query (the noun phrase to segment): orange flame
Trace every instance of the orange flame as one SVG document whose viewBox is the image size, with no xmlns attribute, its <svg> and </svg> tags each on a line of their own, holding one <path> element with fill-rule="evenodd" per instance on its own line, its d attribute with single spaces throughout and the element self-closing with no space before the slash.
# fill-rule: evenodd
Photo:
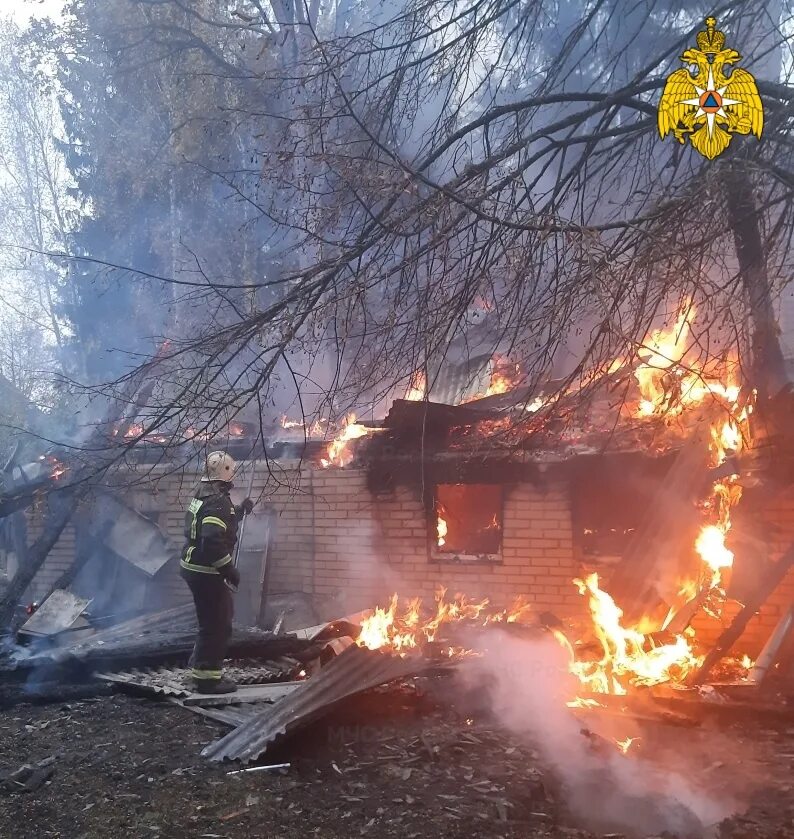
<svg viewBox="0 0 794 839">
<path fill-rule="evenodd" d="M 299 428 L 305 428 L 305 423 L 299 420 L 293 420 L 288 418 L 287 415 L 282 415 L 281 421 L 280 423 L 282 428 L 286 429 Z"/>
<path fill-rule="evenodd" d="M 353 454 L 348 447 L 350 441 L 366 436 L 380 429 L 372 429 L 357 423 L 355 414 L 351 413 L 346 418 L 341 431 L 329 445 L 326 458 L 321 458 L 321 464 L 325 469 L 332 465 L 343 468 L 353 461 Z"/>
<path fill-rule="evenodd" d="M 702 528 L 696 540 L 695 547 L 696 551 L 702 560 L 712 572 L 709 588 L 718 587 L 721 581 L 721 569 L 730 568 L 733 564 L 734 554 L 725 547 L 725 541 L 726 533 L 719 527 L 715 525 L 707 525 Z"/>
<path fill-rule="evenodd" d="M 566 706 L 574 708 L 584 708 L 605 707 L 603 704 L 591 698 L 585 698 L 576 696 L 573 700 L 567 701 Z"/>
<path fill-rule="evenodd" d="M 574 580 L 581 594 L 586 594 L 595 633 L 602 650 L 601 658 L 595 661 L 577 660 L 567 639 L 564 643 L 569 649 L 571 672 L 593 692 L 624 694 L 629 686 L 644 685 L 648 686 L 682 678 L 701 661 L 693 653 L 684 635 L 677 635 L 674 642 L 655 646 L 649 643 L 645 635 L 636 628 L 625 628 L 622 623 L 623 613 L 610 595 L 599 587 L 598 573 L 594 573 L 583 579 Z"/>
<path fill-rule="evenodd" d="M 614 740 L 619 749 L 625 755 L 629 750 L 633 743 L 638 742 L 640 738 L 634 738 L 628 737 L 623 740 Z"/>
<path fill-rule="evenodd" d="M 479 392 L 463 400 L 463 404 L 491 396 L 506 393 L 518 385 L 521 379 L 519 365 L 508 362 L 499 355 L 494 355 L 490 363 L 491 368 L 489 385 L 485 392 Z"/>
<path fill-rule="evenodd" d="M 422 602 L 420 598 L 411 599 L 400 613 L 398 609 L 399 599 L 397 593 L 393 594 L 386 608 L 376 607 L 372 614 L 362 621 L 358 644 L 373 649 L 388 649 L 403 654 L 426 643 L 435 641 L 443 624 L 465 620 L 473 621 L 483 625 L 493 622 L 517 622 L 525 620 L 531 607 L 519 597 L 509 608 L 502 610 L 490 610 L 488 598 L 481 601 L 471 601 L 464 595 L 458 594 L 451 600 L 446 600 L 446 589 L 440 589 L 436 595 L 436 613 L 428 618 L 422 618 Z M 460 648 L 450 648 L 449 654 L 461 654 L 467 652 Z"/>
<path fill-rule="evenodd" d="M 51 455 L 46 458 L 53 468 L 49 476 L 54 480 L 57 480 L 64 474 L 69 471 L 69 467 L 61 462 L 54 456 Z"/>
<path fill-rule="evenodd" d="M 656 329 L 646 341 L 646 346 L 638 353 L 645 361 L 634 371 L 642 396 L 638 409 L 639 416 L 650 416 L 663 408 L 666 400 L 666 391 L 663 385 L 663 380 L 668 371 L 683 358 L 687 348 L 691 319 L 696 312 L 690 303 L 686 301 L 673 327 L 668 330 Z"/>
<path fill-rule="evenodd" d="M 420 401 L 424 400 L 426 393 L 426 374 L 422 371 L 416 371 L 410 378 L 407 392 L 404 399 L 410 401 Z"/>
<path fill-rule="evenodd" d="M 485 396 L 489 396 L 506 393 L 518 384 L 519 378 L 519 365 L 506 363 L 503 359 L 498 356 L 494 356 L 491 363 L 491 373 L 489 386 L 486 391 Z"/>
<path fill-rule="evenodd" d="M 282 415 L 280 423 L 281 427 L 286 430 L 301 429 L 306 430 L 306 436 L 310 437 L 323 436 L 324 432 L 323 426 L 327 423 L 327 419 L 321 418 L 315 419 L 308 427 L 304 421 L 291 419 L 286 415 Z"/>
</svg>

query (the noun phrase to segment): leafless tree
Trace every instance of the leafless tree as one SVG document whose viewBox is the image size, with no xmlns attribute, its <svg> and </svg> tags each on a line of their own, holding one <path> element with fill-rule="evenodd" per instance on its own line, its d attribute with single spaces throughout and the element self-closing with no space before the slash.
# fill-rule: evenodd
<svg viewBox="0 0 794 839">
<path fill-rule="evenodd" d="M 26 50 L 22 33 L 11 21 L 0 22 L 0 203 L 2 219 L 0 230 L 0 258 L 4 279 L 2 307 L 19 319 L 31 321 L 44 332 L 45 341 L 57 345 L 62 344 L 64 323 L 58 312 L 59 296 L 64 288 L 64 265 L 46 255 L 51 250 L 69 253 L 68 233 L 74 225 L 74 204 L 67 195 L 69 176 L 57 145 L 60 134 L 57 107 L 52 90 L 37 82 L 35 65 Z"/>
<path fill-rule="evenodd" d="M 492 349 L 506 347 L 530 384 L 547 379 L 563 344 L 574 344 L 577 363 L 567 370 L 566 385 L 637 351 L 653 322 L 689 297 L 700 310 L 693 339 L 705 365 L 722 355 L 728 345 L 747 343 L 748 314 L 761 315 L 736 255 L 735 214 L 752 212 L 766 260 L 761 296 L 772 302 L 791 272 L 791 87 L 777 61 L 778 76 L 758 76 L 767 111 L 763 141 L 737 136 L 725 156 L 710 162 L 656 134 L 656 104 L 666 77 L 702 25 L 702 11 L 660 1 L 640 10 L 620 2 L 594 4 L 581 19 L 561 20 L 558 9 L 543 2 L 410 2 L 394 13 L 363 7 L 243 3 L 233 13 L 211 2 L 195 7 L 170 0 L 130 0 L 147 14 L 146 26 L 158 44 L 191 51 L 203 59 L 197 70 L 239 87 L 233 107 L 215 106 L 237 125 L 250 165 L 213 169 L 221 184 L 284 234 L 280 270 L 271 276 L 213 277 L 197 253 L 195 266 L 168 277 L 196 317 L 172 345 L 173 375 L 161 392 L 152 426 L 211 417 L 252 404 L 263 408 L 281 380 L 307 387 L 320 360 L 332 371 L 323 384 L 331 411 L 376 401 L 403 385 L 418 366 L 435 375 L 474 331 Z M 792 22 L 779 6 L 732 2 L 716 11 L 725 33 L 752 31 L 768 74 L 768 56 L 785 47 Z M 751 184 L 752 207 L 738 208 L 728 200 L 739 173 Z"/>
<path fill-rule="evenodd" d="M 732 45 L 739 33 L 750 42 L 767 114 L 763 140 L 737 136 L 724 156 L 712 162 L 656 134 L 656 105 L 665 80 L 711 10 L 660 0 L 641 9 L 616 0 L 573 13 L 539 0 L 409 2 L 392 12 L 365 4 L 241 3 L 233 9 L 211 0 L 118 0 L 100 21 L 82 20 L 81 38 L 90 37 L 92 26 L 118 29 L 114 71 L 129 76 L 153 66 L 173 105 L 170 142 L 183 168 L 207 174 L 255 219 L 269 222 L 266 241 L 246 226 L 221 271 L 213 258 L 219 243 L 179 250 L 191 219 L 172 212 L 171 246 L 183 255 L 156 276 L 128 264 L 80 258 L 98 271 L 115 271 L 127 282 L 169 284 L 180 310 L 190 314 L 169 329 L 172 340 L 142 436 L 160 433 L 180 440 L 188 427 L 220 428 L 239 412 L 251 412 L 266 425 L 286 388 L 297 392 L 299 406 L 334 413 L 397 396 L 418 367 L 429 371 L 429 398 L 445 366 L 469 352 L 505 352 L 518 364 L 526 383 L 540 387 L 554 373 L 564 373 L 561 389 L 586 381 L 617 357 L 632 358 L 659 317 L 691 298 L 699 309 L 692 340 L 701 367 L 751 343 L 748 316 L 755 318 L 755 355 L 768 361 L 753 373 L 754 383 L 770 394 L 780 389 L 780 360 L 769 347 L 775 296 L 787 281 L 791 266 L 791 87 L 784 54 L 793 20 L 780 3 L 729 2 L 715 12 Z M 233 126 L 234 150 L 201 139 L 219 123 Z M 742 264 L 737 243 L 744 236 L 764 265 Z M 266 270 L 251 257 L 265 249 L 271 255 Z M 575 359 L 562 370 L 562 351 Z"/>
</svg>

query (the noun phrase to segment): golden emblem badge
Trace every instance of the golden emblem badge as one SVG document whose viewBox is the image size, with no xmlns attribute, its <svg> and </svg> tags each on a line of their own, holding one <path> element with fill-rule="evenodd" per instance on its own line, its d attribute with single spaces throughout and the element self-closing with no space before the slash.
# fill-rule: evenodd
<svg viewBox="0 0 794 839">
<path fill-rule="evenodd" d="M 706 30 L 698 32 L 696 40 L 697 48 L 686 49 L 680 59 L 691 67 L 676 70 L 667 78 L 658 109 L 658 129 L 662 139 L 671 131 L 680 144 L 685 144 L 687 136 L 695 150 L 708 159 L 714 159 L 728 148 L 734 133 L 753 134 L 760 140 L 763 127 L 763 107 L 753 75 L 742 68 L 731 69 L 726 77 L 724 70 L 740 60 L 741 56 L 735 49 L 725 48 L 725 34 L 716 29 L 717 20 L 713 17 L 705 18 Z"/>
</svg>

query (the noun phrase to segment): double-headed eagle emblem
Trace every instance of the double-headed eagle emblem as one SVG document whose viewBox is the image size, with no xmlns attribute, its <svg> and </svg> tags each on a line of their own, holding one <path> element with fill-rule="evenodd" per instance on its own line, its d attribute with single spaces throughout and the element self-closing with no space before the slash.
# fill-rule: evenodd
<svg viewBox="0 0 794 839">
<path fill-rule="evenodd" d="M 710 17 L 705 20 L 706 30 L 698 33 L 696 38 L 697 48 L 685 50 L 680 59 L 691 66 L 674 71 L 667 79 L 658 110 L 658 129 L 662 139 L 671 131 L 680 144 L 684 144 L 688 135 L 694 148 L 707 159 L 714 159 L 728 147 L 734 133 L 753 134 L 760 139 L 763 127 L 763 108 L 754 77 L 742 68 L 729 69 L 729 76 L 724 71 L 742 58 L 735 49 L 725 49 L 725 34 L 716 29 L 716 18 Z"/>
</svg>

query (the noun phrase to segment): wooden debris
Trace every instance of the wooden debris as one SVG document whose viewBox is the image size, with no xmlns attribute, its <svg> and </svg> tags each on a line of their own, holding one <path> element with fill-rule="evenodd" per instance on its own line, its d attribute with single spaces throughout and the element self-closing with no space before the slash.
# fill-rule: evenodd
<svg viewBox="0 0 794 839">
<path fill-rule="evenodd" d="M 794 564 L 794 544 L 785 553 L 769 570 L 767 574 L 760 582 L 754 594 L 739 612 L 729 626 L 720 636 L 712 649 L 706 656 L 704 661 L 699 670 L 694 673 L 690 681 L 691 685 L 703 685 L 715 665 L 729 652 L 742 635 L 749 622 L 784 578 L 789 570 Z"/>
<path fill-rule="evenodd" d="M 206 694 L 192 693 L 181 698 L 181 704 L 186 707 L 195 706 L 220 706 L 232 704 L 259 702 L 274 702 L 286 696 L 300 686 L 303 682 L 288 682 L 284 683 L 261 685 L 240 685 L 235 693 L 229 694 Z"/>
<path fill-rule="evenodd" d="M 55 771 L 56 756 L 53 755 L 42 760 L 35 764 L 24 764 L 17 769 L 5 775 L 0 777 L 0 789 L 6 792 L 33 792 L 46 783 Z"/>
</svg>

